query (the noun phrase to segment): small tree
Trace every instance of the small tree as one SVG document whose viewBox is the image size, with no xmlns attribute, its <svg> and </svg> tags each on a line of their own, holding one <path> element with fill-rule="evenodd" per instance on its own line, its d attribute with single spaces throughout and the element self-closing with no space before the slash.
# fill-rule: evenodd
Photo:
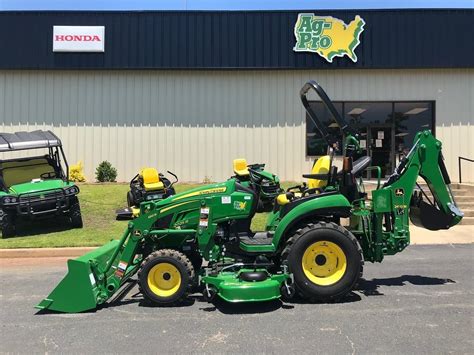
<svg viewBox="0 0 474 355">
<path fill-rule="evenodd" d="M 117 170 L 113 167 L 111 163 L 107 161 L 102 161 L 96 169 L 96 180 L 99 182 L 115 182 L 116 180 L 117 174 Z"/>
</svg>

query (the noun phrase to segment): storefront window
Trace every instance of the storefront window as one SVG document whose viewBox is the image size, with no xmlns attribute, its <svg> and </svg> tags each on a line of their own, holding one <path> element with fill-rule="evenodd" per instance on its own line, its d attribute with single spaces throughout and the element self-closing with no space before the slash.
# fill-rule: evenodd
<svg viewBox="0 0 474 355">
<path fill-rule="evenodd" d="M 413 144 L 414 138 L 416 133 L 421 130 L 429 130 L 433 131 L 433 102 L 402 102 L 394 104 L 395 132 L 395 149 L 397 154 L 405 154 L 409 151 Z"/>
<path fill-rule="evenodd" d="M 373 165 L 382 167 L 382 173 L 385 177 L 390 174 L 401 157 L 409 151 L 413 144 L 414 137 L 417 132 L 423 130 L 434 130 L 434 102 L 426 102 L 335 102 L 334 104 L 339 113 L 344 116 L 349 125 L 359 132 L 360 137 L 361 153 L 354 158 L 367 155 L 371 157 Z M 306 150 L 308 156 L 318 156 L 326 154 L 327 146 L 316 129 L 312 121 L 307 116 L 306 135 Z M 338 143 L 341 148 L 336 154 L 342 154 L 342 134 L 337 124 L 333 121 L 332 117 L 321 102 L 309 102 L 317 115 L 330 132 L 339 138 Z"/>
<path fill-rule="evenodd" d="M 364 127 L 364 128 L 368 125 L 380 125 L 391 124 L 392 110 L 392 102 L 351 102 L 349 103 L 344 103 L 344 109 L 345 117 L 349 124 L 355 128 Z"/>
<path fill-rule="evenodd" d="M 314 124 L 307 114 L 306 121 L 306 151 L 308 156 L 316 156 L 325 155 L 327 152 L 327 144 L 321 137 Z M 318 118 L 322 121 L 328 132 L 333 134 L 337 137 L 341 137 L 341 132 L 339 127 L 333 119 L 331 115 L 322 102 L 310 102 L 311 106 Z M 338 102 L 332 102 L 341 116 L 342 114 L 342 103 Z M 338 145 L 341 149 L 341 150 L 335 154 L 342 154 L 342 138 L 338 139 Z"/>
</svg>

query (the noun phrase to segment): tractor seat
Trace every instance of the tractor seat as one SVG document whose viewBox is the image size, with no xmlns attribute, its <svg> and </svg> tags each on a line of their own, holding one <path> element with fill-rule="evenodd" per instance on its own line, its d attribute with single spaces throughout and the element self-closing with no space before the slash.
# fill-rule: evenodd
<svg viewBox="0 0 474 355">
<path fill-rule="evenodd" d="M 140 177 L 141 177 L 143 182 L 143 186 L 145 189 L 145 191 L 163 190 L 164 189 L 164 185 L 162 181 L 160 181 L 160 178 L 158 172 L 155 168 L 144 168 L 140 173 Z"/>
<path fill-rule="evenodd" d="M 325 155 L 327 156 L 322 156 L 314 162 L 312 170 L 310 175 L 326 175 L 330 173 L 332 163 L 332 159 L 331 155 Z M 309 178 L 308 183 L 308 189 L 320 189 L 326 187 L 328 182 L 327 178 L 325 179 Z"/>
<path fill-rule="evenodd" d="M 238 158 L 240 159 L 234 159 L 233 162 L 233 168 L 234 172 L 237 176 L 244 177 L 249 176 L 248 164 L 247 163 L 246 159 L 242 158 Z"/>
</svg>

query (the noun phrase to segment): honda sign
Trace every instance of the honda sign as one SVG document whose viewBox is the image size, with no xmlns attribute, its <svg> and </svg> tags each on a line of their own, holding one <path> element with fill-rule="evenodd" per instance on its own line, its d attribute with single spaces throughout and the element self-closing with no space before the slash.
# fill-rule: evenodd
<svg viewBox="0 0 474 355">
<path fill-rule="evenodd" d="M 53 26 L 53 52 L 104 52 L 105 32 L 105 26 Z"/>
</svg>

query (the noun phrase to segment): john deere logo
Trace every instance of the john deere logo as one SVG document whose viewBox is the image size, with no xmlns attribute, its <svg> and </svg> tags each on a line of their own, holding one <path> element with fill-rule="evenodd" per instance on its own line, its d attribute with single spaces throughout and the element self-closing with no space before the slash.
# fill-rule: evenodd
<svg viewBox="0 0 474 355">
<path fill-rule="evenodd" d="M 357 57 L 354 51 L 360 42 L 359 38 L 364 28 L 365 22 L 361 17 L 357 15 L 354 20 L 347 25 L 341 20 L 328 16 L 316 16 L 311 13 L 300 13 L 294 28 L 294 32 L 296 39 L 296 44 L 293 51 L 300 52 L 313 52 L 318 54 L 329 62 L 332 63 L 334 57 L 342 57 L 346 55 L 354 62 L 357 62 Z"/>
</svg>

